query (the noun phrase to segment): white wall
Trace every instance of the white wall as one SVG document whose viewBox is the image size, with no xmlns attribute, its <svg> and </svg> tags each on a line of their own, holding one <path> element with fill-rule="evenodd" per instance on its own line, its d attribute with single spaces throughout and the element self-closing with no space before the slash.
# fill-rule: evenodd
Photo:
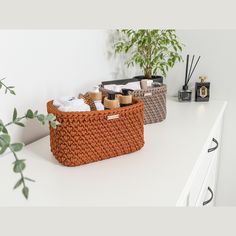
<svg viewBox="0 0 236 236">
<path fill-rule="evenodd" d="M 75 31 L 66 30 L 64 31 L 36 31 L 26 31 L 20 30 L 18 31 L 0 31 L 0 78 L 7 77 L 6 83 L 15 85 L 17 96 L 1 96 L 1 103 L 0 110 L 2 118 L 6 121 L 12 117 L 12 112 L 14 107 L 18 107 L 19 113 L 23 114 L 28 108 L 37 109 L 41 112 L 46 112 L 46 101 L 62 95 L 76 95 L 80 92 L 86 91 L 86 89 L 90 89 L 100 81 L 112 76 L 112 72 L 107 61 L 107 46 L 108 34 L 104 31 L 93 30 Z M 15 138 L 28 143 L 48 134 L 48 127 L 43 127 L 36 122 L 27 122 L 29 123 L 26 129 L 15 127 L 11 129 Z"/>
<path fill-rule="evenodd" d="M 46 101 L 62 95 L 77 95 L 79 91 L 84 92 L 101 81 L 118 78 L 125 78 L 138 73 L 136 69 L 127 70 L 123 65 L 123 57 L 114 58 L 111 48 L 113 37 L 112 32 L 97 30 L 75 30 L 21 31 L 0 31 L 0 77 L 7 77 L 7 82 L 16 86 L 17 96 L 1 96 L 0 114 L 4 121 L 11 119 L 13 108 L 17 107 L 21 114 L 25 112 L 27 108 L 37 109 L 42 112 L 46 112 Z M 211 98 L 229 101 L 225 119 L 225 128 L 223 133 L 222 156 L 219 183 L 219 189 L 217 199 L 218 205 L 236 205 L 236 173 L 235 168 L 236 164 L 234 144 L 236 129 L 235 123 L 236 115 L 235 107 L 236 103 L 235 87 L 236 83 L 235 73 L 236 63 L 235 57 L 236 51 L 236 30 L 182 30 L 177 32 L 186 46 L 184 54 L 189 53 L 202 56 L 200 63 L 194 75 L 192 86 L 199 75 L 207 75 L 211 83 Z M 31 142 L 47 134 L 47 127 L 43 127 L 36 122 L 29 122 L 26 129 L 15 127 L 11 129 L 15 139 L 22 140 L 27 143 Z M 169 95 L 175 95 L 182 84 L 184 76 L 184 64 L 178 64 L 169 74 L 167 80 Z"/>
</svg>

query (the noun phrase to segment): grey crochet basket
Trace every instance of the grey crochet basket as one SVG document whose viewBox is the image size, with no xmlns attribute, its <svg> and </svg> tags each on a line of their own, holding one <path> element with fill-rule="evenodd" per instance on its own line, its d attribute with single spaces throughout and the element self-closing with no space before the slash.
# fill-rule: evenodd
<svg viewBox="0 0 236 236">
<path fill-rule="evenodd" d="M 134 96 L 144 101 L 144 124 L 148 124 L 161 122 L 161 121 L 165 120 L 167 111 L 166 106 L 166 96 L 167 88 L 165 84 L 163 84 L 159 87 L 155 87 L 146 89 L 138 90 L 136 90 L 130 93 Z M 107 91 L 107 90 L 102 87 L 100 89 L 106 97 Z"/>
</svg>

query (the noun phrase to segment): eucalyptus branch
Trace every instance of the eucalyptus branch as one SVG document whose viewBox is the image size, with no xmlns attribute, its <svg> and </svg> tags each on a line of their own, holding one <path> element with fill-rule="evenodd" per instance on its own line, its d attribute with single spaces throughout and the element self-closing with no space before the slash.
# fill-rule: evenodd
<svg viewBox="0 0 236 236">
<path fill-rule="evenodd" d="M 14 89 L 14 86 L 8 86 L 1 81 L 5 80 L 5 78 L 4 78 L 0 80 L 0 90 L 3 86 L 5 89 L 5 95 L 8 91 L 9 92 L 14 95 L 15 95 L 15 93 L 13 89 Z"/>
<path fill-rule="evenodd" d="M 17 182 L 14 187 L 14 189 L 18 188 L 21 184 L 23 185 L 22 192 L 25 198 L 28 199 L 29 193 L 29 189 L 26 185 L 25 180 L 29 180 L 30 181 L 35 182 L 34 180 L 24 177 L 23 170 L 25 169 L 25 165 L 24 160 L 19 160 L 14 150 L 13 151 L 11 147 L 10 149 L 15 158 L 15 162 L 13 162 L 14 166 L 13 170 L 15 173 L 19 173 L 21 177 Z"/>
<path fill-rule="evenodd" d="M 25 198 L 28 199 L 28 196 L 29 190 L 25 183 L 26 177 L 24 177 L 23 172 L 24 168 L 25 170 L 25 165 L 24 160 L 21 160 L 17 158 L 16 152 L 21 150 L 25 144 L 19 143 L 10 144 L 10 136 L 6 134 L 5 135 L 1 135 L 0 138 L 1 144 L 5 145 L 12 153 L 15 158 L 15 162 L 13 162 L 14 165 L 13 170 L 15 173 L 19 173 L 21 177 L 19 181 L 15 184 L 14 189 L 15 189 L 21 185 L 22 183 L 23 187 L 22 192 Z M 32 181 L 35 181 L 33 180 L 29 179 Z"/>
<path fill-rule="evenodd" d="M 18 158 L 17 153 L 18 152 L 22 150 L 24 146 L 24 144 L 20 142 L 18 143 L 11 143 L 11 137 L 8 133 L 7 127 L 14 124 L 25 128 L 25 124 L 21 122 L 23 121 L 21 120 L 28 119 L 35 119 L 39 121 L 40 123 L 44 125 L 44 124 L 48 123 L 54 128 L 56 128 L 59 123 L 56 119 L 56 117 L 52 114 L 48 114 L 46 115 L 42 114 L 38 114 L 38 110 L 34 112 L 30 109 L 29 108 L 24 116 L 19 116 L 18 118 L 17 110 L 18 109 L 14 108 L 12 119 L 13 120 L 7 123 L 5 125 L 1 119 L 0 120 L 0 156 L 5 153 L 7 149 L 9 149 L 13 155 L 15 159 L 13 163 L 13 171 L 16 173 L 20 174 L 20 178 L 16 183 L 14 187 L 14 189 L 15 189 L 22 185 L 22 192 L 25 198 L 28 199 L 29 193 L 29 189 L 26 185 L 26 181 L 36 182 L 32 179 L 24 176 L 23 172 L 26 167 L 25 160 L 22 160 Z M 5 86 L 6 92 L 10 90 L 10 93 L 15 95 L 14 91 L 12 89 L 15 87 L 11 86 L 7 86 L 3 84 L 2 80 L 0 80 L 0 89 Z"/>
<path fill-rule="evenodd" d="M 6 127 L 10 125 L 15 124 L 23 127 L 26 126 L 22 123 L 20 121 L 24 119 L 36 119 L 43 124 L 47 122 L 49 122 L 52 127 L 55 128 L 59 123 L 56 119 L 56 117 L 52 114 L 45 115 L 41 114 L 38 114 L 38 111 L 33 112 L 33 111 L 29 109 L 25 115 L 20 117 L 17 117 L 17 111 L 15 107 L 13 114 L 12 121 L 4 125 L 2 121 L 0 119 L 0 155 L 2 154 L 8 149 L 11 151 L 15 159 L 15 162 L 13 162 L 14 168 L 13 166 L 13 171 L 20 174 L 21 178 L 17 181 L 14 187 L 14 189 L 18 188 L 19 186 L 23 185 L 22 192 L 25 198 L 28 199 L 29 193 L 29 189 L 26 185 L 25 181 L 27 180 L 32 182 L 36 182 L 35 181 L 29 178 L 24 176 L 23 171 L 26 167 L 25 160 L 22 160 L 18 159 L 16 152 L 18 152 L 22 150 L 25 144 L 21 143 L 11 143 L 11 138 Z"/>
<path fill-rule="evenodd" d="M 16 120 L 14 121 L 8 122 L 10 123 L 5 124 L 5 127 L 9 126 L 13 124 L 16 124 L 16 122 L 20 122 L 21 120 L 26 118 L 26 115 L 21 117 L 16 118 Z"/>
</svg>

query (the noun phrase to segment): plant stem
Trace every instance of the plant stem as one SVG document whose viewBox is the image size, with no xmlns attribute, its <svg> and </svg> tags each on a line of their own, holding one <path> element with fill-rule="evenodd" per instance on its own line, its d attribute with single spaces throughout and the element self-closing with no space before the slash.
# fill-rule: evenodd
<svg viewBox="0 0 236 236">
<path fill-rule="evenodd" d="M 4 87 L 9 91 L 11 91 L 9 87 L 2 82 L 2 80 L 6 79 L 4 78 L 0 80 L 0 84 Z"/>
<path fill-rule="evenodd" d="M 19 172 L 21 173 L 19 173 L 21 177 L 22 181 L 24 187 L 26 187 L 24 176 L 22 171 Z M 15 152 L 9 147 L 10 150 L 14 156 L 15 160 L 18 161 L 19 160 Z M 4 139 L 0 138 L 2 140 L 5 142 Z"/>
<path fill-rule="evenodd" d="M 144 70 L 144 77 L 147 79 L 151 79 L 152 77 L 152 68 L 148 67 L 147 66 Z"/>
<path fill-rule="evenodd" d="M 24 177 L 22 170 L 20 173 L 22 181 L 24 187 L 26 187 Z M 15 152 L 10 149 L 14 156 L 16 161 L 19 160 Z"/>
<path fill-rule="evenodd" d="M 26 118 L 26 115 L 18 118 L 17 117 L 17 122 L 22 120 L 22 119 Z M 14 124 L 14 121 L 13 121 L 11 122 L 10 122 L 6 124 L 5 125 L 6 128 L 8 126 Z"/>
<path fill-rule="evenodd" d="M 22 171 L 20 171 L 20 173 L 22 181 L 24 187 L 26 187 L 25 182 L 24 176 Z M 18 161 L 19 160 L 15 152 L 9 147 L 10 150 L 14 156 L 16 161 Z M 5 140 L 1 138 L 0 138 L 4 143 L 5 141 Z"/>
</svg>

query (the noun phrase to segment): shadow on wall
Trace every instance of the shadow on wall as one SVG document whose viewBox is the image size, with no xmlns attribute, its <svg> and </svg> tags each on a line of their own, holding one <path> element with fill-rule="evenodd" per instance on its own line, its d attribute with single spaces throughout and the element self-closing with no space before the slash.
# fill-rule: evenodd
<svg viewBox="0 0 236 236">
<path fill-rule="evenodd" d="M 117 54 L 115 53 L 114 44 L 120 39 L 120 35 L 118 31 L 119 30 L 108 30 L 107 33 L 107 43 L 106 41 L 107 49 L 107 54 L 106 58 L 111 65 L 112 67 L 112 72 L 111 76 L 113 80 L 121 79 L 125 79 L 134 77 L 134 76 L 142 74 L 142 72 L 139 68 L 135 67 L 129 67 L 128 69 L 126 63 L 127 59 L 131 57 L 132 53 L 130 52 L 126 54 Z"/>
<path fill-rule="evenodd" d="M 20 128 L 19 133 L 19 140 L 24 140 L 25 143 L 28 144 L 33 142 L 39 139 L 48 135 L 49 133 L 49 128 L 48 124 L 45 124 L 44 126 L 41 124 L 36 120 L 28 120 L 24 122 L 25 126 L 24 128 Z M 32 133 L 34 133 L 34 139 L 32 139 Z"/>
</svg>

